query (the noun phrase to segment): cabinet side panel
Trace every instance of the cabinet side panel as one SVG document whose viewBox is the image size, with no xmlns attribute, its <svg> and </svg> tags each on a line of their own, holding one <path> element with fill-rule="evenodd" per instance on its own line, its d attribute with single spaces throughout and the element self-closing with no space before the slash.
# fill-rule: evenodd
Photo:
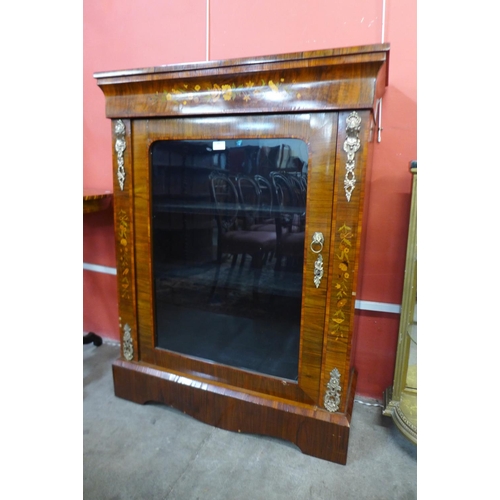
<svg viewBox="0 0 500 500">
<path fill-rule="evenodd" d="M 347 396 L 347 388 L 350 382 L 351 364 L 350 360 L 354 325 L 354 315 L 361 235 L 362 212 L 364 203 L 364 188 L 369 148 L 371 120 L 370 111 L 339 113 L 339 119 L 335 184 L 332 217 L 332 228 L 328 277 L 329 281 L 323 348 L 323 364 L 321 378 L 321 401 L 325 402 L 325 394 L 330 395 L 328 384 L 340 384 L 340 400 L 337 411 L 344 412 L 346 408 Z"/>
<path fill-rule="evenodd" d="M 137 333 L 135 265 L 134 248 L 133 193 L 133 177 L 132 160 L 133 150 L 130 120 L 113 120 L 112 125 L 113 147 L 114 195 L 114 217 L 117 270 L 117 280 L 119 303 L 119 323 L 121 342 L 122 356 L 129 361 L 138 359 L 139 346 Z"/>
</svg>

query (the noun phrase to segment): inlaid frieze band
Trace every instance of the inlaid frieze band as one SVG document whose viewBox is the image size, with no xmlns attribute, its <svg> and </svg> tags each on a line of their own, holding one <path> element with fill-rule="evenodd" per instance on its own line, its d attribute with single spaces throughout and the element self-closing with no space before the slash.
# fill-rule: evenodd
<svg viewBox="0 0 500 500">
<path fill-rule="evenodd" d="M 164 88 L 163 92 L 158 92 L 149 98 L 152 105 L 164 104 L 170 109 L 181 111 L 185 108 L 194 108 L 201 105 L 218 106 L 224 103 L 236 102 L 249 108 L 255 103 L 273 101 L 283 102 L 290 101 L 298 101 L 303 97 L 301 93 L 309 91 L 309 86 L 301 85 L 294 80 L 287 80 L 284 75 L 275 75 L 277 74 L 257 79 L 244 79 L 225 80 L 225 83 L 212 81 L 205 81 L 197 80 L 193 82 L 187 81 L 176 83 L 172 86 Z"/>
<path fill-rule="evenodd" d="M 355 153 L 359 150 L 360 146 L 359 132 L 360 132 L 361 117 L 354 111 L 346 118 L 346 138 L 343 145 L 343 149 L 347 153 L 346 170 L 344 182 L 345 193 L 348 201 L 350 201 L 351 195 L 356 183 L 355 168 Z"/>
<path fill-rule="evenodd" d="M 125 133 L 125 126 L 122 120 L 118 120 L 115 125 L 115 134 L 116 138 L 115 143 L 115 150 L 117 154 L 117 175 L 119 186 L 123 192 L 125 179 L 126 175 L 124 165 L 124 152 L 126 148 Z"/>
<path fill-rule="evenodd" d="M 327 410 L 331 412 L 335 412 L 339 409 L 341 396 L 340 373 L 338 369 L 334 368 L 330 373 L 330 379 L 327 385 L 327 390 L 324 397 L 324 405 Z"/>
<path fill-rule="evenodd" d="M 125 324 L 123 330 L 122 347 L 123 355 L 127 361 L 131 361 L 134 356 L 134 352 L 133 343 L 131 335 L 131 327 L 127 324 Z"/>
</svg>

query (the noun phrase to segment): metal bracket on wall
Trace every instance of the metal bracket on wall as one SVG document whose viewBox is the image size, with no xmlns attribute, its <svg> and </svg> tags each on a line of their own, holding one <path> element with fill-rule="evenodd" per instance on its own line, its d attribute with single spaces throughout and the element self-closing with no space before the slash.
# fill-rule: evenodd
<svg viewBox="0 0 500 500">
<path fill-rule="evenodd" d="M 383 129 L 382 126 L 382 98 L 378 98 L 375 110 L 375 122 L 377 126 L 377 142 L 380 143 L 381 141 L 381 134 Z"/>
</svg>

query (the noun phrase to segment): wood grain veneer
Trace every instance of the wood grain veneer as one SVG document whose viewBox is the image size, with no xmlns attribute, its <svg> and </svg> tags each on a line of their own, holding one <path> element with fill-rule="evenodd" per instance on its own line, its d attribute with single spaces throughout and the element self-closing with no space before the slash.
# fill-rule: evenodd
<svg viewBox="0 0 500 500">
<path fill-rule="evenodd" d="M 175 407 L 204 422 L 229 430 L 264 434 L 292 441 L 305 453 L 342 464 L 346 464 L 349 432 L 356 382 L 356 371 L 352 364 L 354 309 L 364 205 L 365 187 L 375 129 L 374 109 L 387 84 L 389 45 L 375 45 L 251 58 L 163 66 L 152 68 L 96 73 L 95 77 L 106 97 L 106 116 L 112 119 L 115 217 L 120 325 L 122 336 L 122 357 L 113 364 L 115 395 L 140 403 L 158 401 Z M 155 141 L 189 139 L 250 139 L 255 138 L 296 138 L 304 141 L 309 149 L 307 207 L 304 253 L 299 369 L 297 382 L 232 367 L 158 348 L 156 344 L 152 264 L 151 225 L 152 196 L 149 149 Z M 361 121 L 358 133 L 359 147 L 355 154 L 355 186 L 349 199 L 345 189 L 347 156 L 347 119 L 354 111 Z M 324 276 L 317 289 L 312 279 L 317 255 L 309 249 L 313 234 L 319 230 L 324 234 L 323 256 Z M 329 411 L 324 407 L 332 370 L 339 370 L 340 398 L 337 411 Z"/>
</svg>

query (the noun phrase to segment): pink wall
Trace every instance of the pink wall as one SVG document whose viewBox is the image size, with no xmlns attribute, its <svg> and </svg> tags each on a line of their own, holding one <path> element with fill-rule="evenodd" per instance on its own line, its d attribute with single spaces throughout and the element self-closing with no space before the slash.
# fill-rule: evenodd
<svg viewBox="0 0 500 500">
<path fill-rule="evenodd" d="M 378 43 L 382 41 L 391 43 L 389 84 L 383 102 L 383 127 L 382 142 L 376 145 L 371 179 L 369 208 L 365 229 L 366 240 L 358 300 L 400 305 L 403 281 L 411 181 L 407 163 L 417 158 L 416 105 L 416 0 L 401 2 L 386 0 L 383 20 L 383 0 L 310 0 L 287 0 L 240 2 L 230 0 L 150 0 L 84 0 L 84 169 L 83 186 L 112 190 L 111 126 L 104 113 L 104 97 L 92 76 L 94 72 L 206 60 L 212 60 Z M 358 311 L 355 363 L 358 369 L 358 394 L 380 399 L 386 387 L 392 383 L 399 318 L 397 314 Z M 84 270 L 83 332 L 94 331 L 106 338 L 119 340 L 115 276 Z M 84 263 L 115 267 L 113 240 L 112 213 L 111 207 L 105 212 L 84 217 Z M 210 6 L 208 41 L 207 47 L 207 2 Z"/>
</svg>

